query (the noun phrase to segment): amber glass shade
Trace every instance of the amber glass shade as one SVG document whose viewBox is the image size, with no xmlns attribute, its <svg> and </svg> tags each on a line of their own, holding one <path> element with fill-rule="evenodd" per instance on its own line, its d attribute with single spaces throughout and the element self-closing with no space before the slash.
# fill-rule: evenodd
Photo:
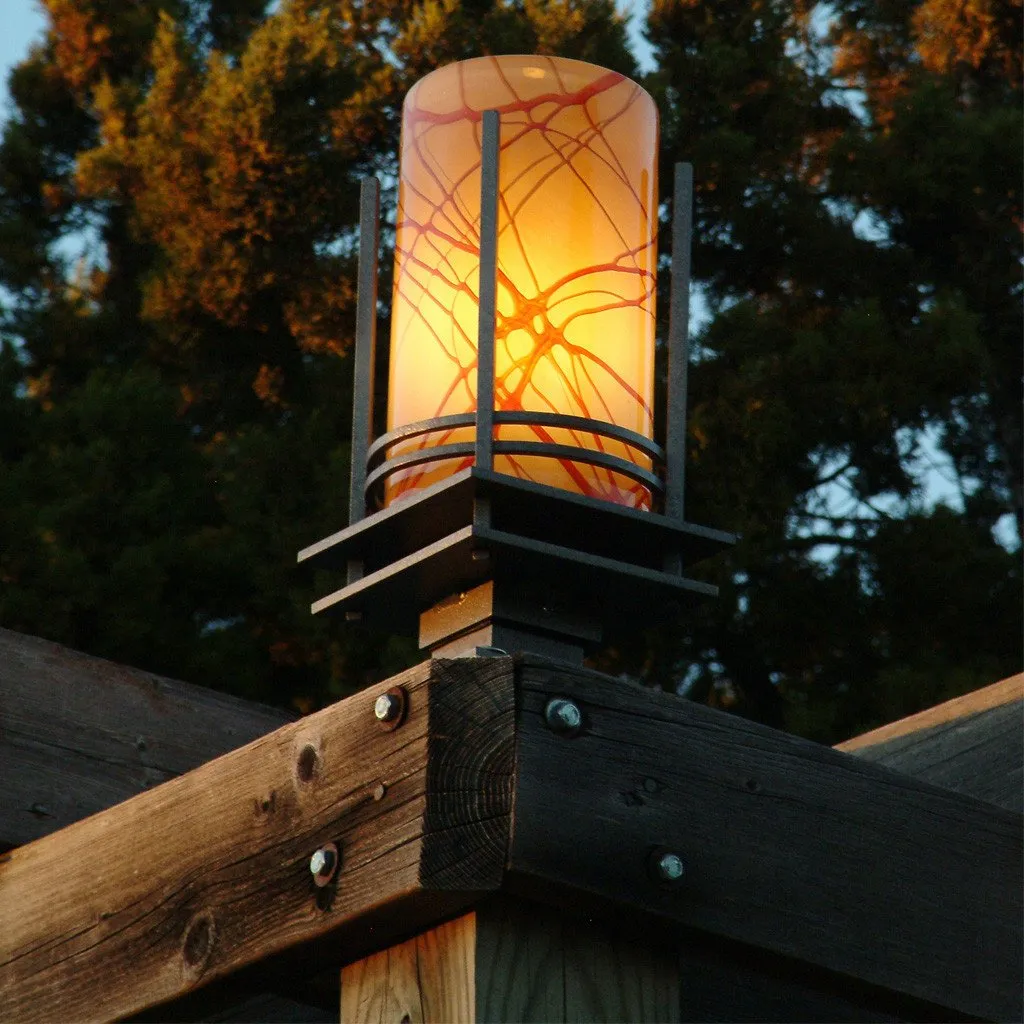
<svg viewBox="0 0 1024 1024">
<path fill-rule="evenodd" d="M 497 309 L 495 332 L 495 410 L 566 414 L 610 423 L 649 438 L 652 434 L 657 200 L 657 111 L 649 95 L 629 79 L 600 67 L 567 59 L 525 56 L 475 58 L 439 69 L 416 84 L 406 98 L 403 114 L 390 362 L 388 429 L 476 409 L 482 111 L 500 112 Z M 498 454 L 495 470 L 632 507 L 650 508 L 650 489 L 625 474 L 572 459 Z M 495 440 L 546 442 L 609 453 L 649 470 L 650 459 L 631 445 L 584 429 L 507 424 L 496 427 Z M 439 460 L 394 472 L 387 481 L 386 502 L 396 501 L 473 463 L 471 458 Z M 472 427 L 434 431 L 393 445 L 388 456 L 473 438 Z"/>
</svg>

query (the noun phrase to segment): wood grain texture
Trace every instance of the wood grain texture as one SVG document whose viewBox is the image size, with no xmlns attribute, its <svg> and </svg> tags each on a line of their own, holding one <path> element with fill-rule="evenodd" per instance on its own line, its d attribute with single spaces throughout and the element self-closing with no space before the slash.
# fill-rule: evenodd
<svg viewBox="0 0 1024 1024">
<path fill-rule="evenodd" d="M 518 1021 L 528 1024 L 563 1021 L 565 1012 L 565 980 L 561 925 L 550 927 L 548 919 L 554 912 L 546 908 L 541 912 L 536 904 L 499 896 L 478 907 L 478 914 L 485 919 L 478 928 L 475 970 L 480 1021 Z"/>
<path fill-rule="evenodd" d="M 484 899 L 474 912 L 343 968 L 341 976 L 341 1021 L 345 1024 L 468 1024 L 501 1021 L 589 1024 L 593 1022 L 658 1022 L 679 1020 L 678 968 L 674 943 L 656 945 L 620 931 L 608 923 L 574 919 L 551 907 L 501 896 Z"/>
<path fill-rule="evenodd" d="M 1018 813 L 1024 812 L 1024 675 L 1018 675 L 839 744 L 836 748 L 950 790 L 966 794 Z"/>
<path fill-rule="evenodd" d="M 471 913 L 348 966 L 342 970 L 340 1020 L 346 1024 L 431 1024 L 435 1022 L 471 1022 L 476 1020 L 473 966 L 475 957 L 476 915 Z"/>
<path fill-rule="evenodd" d="M 476 988 L 478 1021 L 559 1022 L 563 1024 L 591 1024 L 595 1022 L 663 1022 L 679 1020 L 679 979 L 675 942 L 648 937 L 620 922 L 575 915 L 560 908 L 504 895 L 486 898 L 477 908 Z"/>
<path fill-rule="evenodd" d="M 1021 816 L 906 777 L 847 755 L 665 694 L 647 691 L 583 670 L 524 659 L 519 666 L 517 782 L 510 867 L 523 885 L 532 880 L 598 896 L 959 1011 L 994 1020 L 1021 1019 Z M 555 735 L 544 725 L 543 708 L 552 696 L 571 696 L 583 710 L 584 728 L 572 739 Z M 684 884 L 664 888 L 649 877 L 649 854 L 660 846 L 677 851 L 688 865 Z"/>
<path fill-rule="evenodd" d="M 656 945 L 651 941 L 642 941 L 632 934 L 622 935 L 615 929 L 569 918 L 562 918 L 562 949 L 565 985 L 565 1014 L 562 1019 L 570 1024 L 623 1021 L 651 1023 L 680 1020 L 678 967 L 674 947 Z M 555 915 L 549 909 L 547 916 L 553 926 Z"/>
<path fill-rule="evenodd" d="M 489 887 L 500 872 L 477 847 L 505 854 L 508 823 L 500 797 L 485 797 L 487 822 L 475 821 L 479 793 L 509 793 L 500 766 L 512 764 L 512 674 L 510 661 L 495 659 L 483 670 L 429 663 L 279 730 L 161 786 L 0 857 L 0 1002 L 5 1020 L 96 1020 L 127 1016 L 300 943 L 333 934 L 357 934 L 356 942 L 385 942 L 411 925 L 425 906 L 434 920 L 466 904 L 466 891 Z M 373 717 L 374 699 L 391 685 L 404 685 L 409 695 L 408 719 L 395 731 L 384 731 Z M 307 869 L 311 852 L 328 840 L 340 845 L 342 867 L 331 886 L 317 889 Z M 443 753 L 443 769 L 430 764 L 434 714 L 448 733 L 433 746 Z M 484 677 L 505 695 L 485 699 L 478 691 Z M 460 812 L 451 820 L 431 804 Z M 437 880 L 436 889 L 426 889 L 421 877 Z"/>
<path fill-rule="evenodd" d="M 0 629 L 0 820 L 0 849 L 24 844 L 120 802 L 270 732 L 291 720 L 286 713 L 89 656 L 48 641 Z"/>
</svg>

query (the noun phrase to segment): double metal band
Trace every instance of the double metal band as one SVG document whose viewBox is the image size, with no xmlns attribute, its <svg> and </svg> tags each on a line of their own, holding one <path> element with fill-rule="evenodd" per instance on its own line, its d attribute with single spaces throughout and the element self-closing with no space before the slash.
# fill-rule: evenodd
<svg viewBox="0 0 1024 1024">
<path fill-rule="evenodd" d="M 642 452 L 655 461 L 662 461 L 665 456 L 664 450 L 652 440 L 641 434 L 608 422 L 566 414 L 519 411 L 493 411 L 493 422 L 496 426 L 519 425 L 558 428 L 595 434 L 619 441 Z M 398 442 L 433 433 L 476 426 L 476 413 L 471 412 L 438 417 L 401 426 L 379 437 L 368 448 L 366 460 L 368 469 L 374 466 L 380 453 Z"/>
<path fill-rule="evenodd" d="M 586 448 L 542 441 L 499 441 L 493 441 L 493 452 L 497 454 L 541 457 L 586 464 L 616 472 L 645 485 L 653 491 L 662 492 L 664 484 L 657 475 L 624 458 Z M 643 453 L 653 460 L 661 460 L 665 457 L 662 448 L 644 435 L 603 421 L 554 413 L 508 412 L 494 411 L 493 425 L 522 425 L 587 432 L 619 441 Z M 477 446 L 475 440 L 433 446 L 387 459 L 366 476 L 365 491 L 368 496 L 379 483 L 397 471 L 447 459 L 474 457 Z M 378 438 L 367 451 L 367 467 L 373 466 L 391 445 L 429 434 L 477 426 L 474 412 L 440 417 L 402 426 Z"/>
</svg>

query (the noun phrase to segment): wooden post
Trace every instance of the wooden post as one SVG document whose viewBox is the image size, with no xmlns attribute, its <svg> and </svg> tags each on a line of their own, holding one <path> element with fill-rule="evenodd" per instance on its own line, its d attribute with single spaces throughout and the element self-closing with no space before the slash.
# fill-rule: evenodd
<svg viewBox="0 0 1024 1024">
<path fill-rule="evenodd" d="M 678 963 L 674 941 L 644 942 L 601 921 L 574 918 L 548 906 L 506 897 L 491 898 L 467 915 L 344 968 L 341 975 L 341 1024 L 429 1024 L 436 1021 L 463 1024 L 492 1021 L 557 1022 L 631 1021 L 650 1022 L 679 1021 Z"/>
</svg>

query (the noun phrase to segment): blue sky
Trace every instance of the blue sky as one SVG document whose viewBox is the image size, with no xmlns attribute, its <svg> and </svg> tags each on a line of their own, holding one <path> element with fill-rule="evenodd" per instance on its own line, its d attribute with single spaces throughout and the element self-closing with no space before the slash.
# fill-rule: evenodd
<svg viewBox="0 0 1024 1024">
<path fill-rule="evenodd" d="M 3 27 L 0 33 L 0 68 L 2 68 L 3 87 L 0 93 L 0 115 L 5 119 L 9 111 L 6 83 L 8 73 L 11 67 L 20 62 L 27 54 L 32 42 L 41 37 L 45 22 L 39 3 L 35 0 L 0 0 L 1 21 Z"/>
</svg>

